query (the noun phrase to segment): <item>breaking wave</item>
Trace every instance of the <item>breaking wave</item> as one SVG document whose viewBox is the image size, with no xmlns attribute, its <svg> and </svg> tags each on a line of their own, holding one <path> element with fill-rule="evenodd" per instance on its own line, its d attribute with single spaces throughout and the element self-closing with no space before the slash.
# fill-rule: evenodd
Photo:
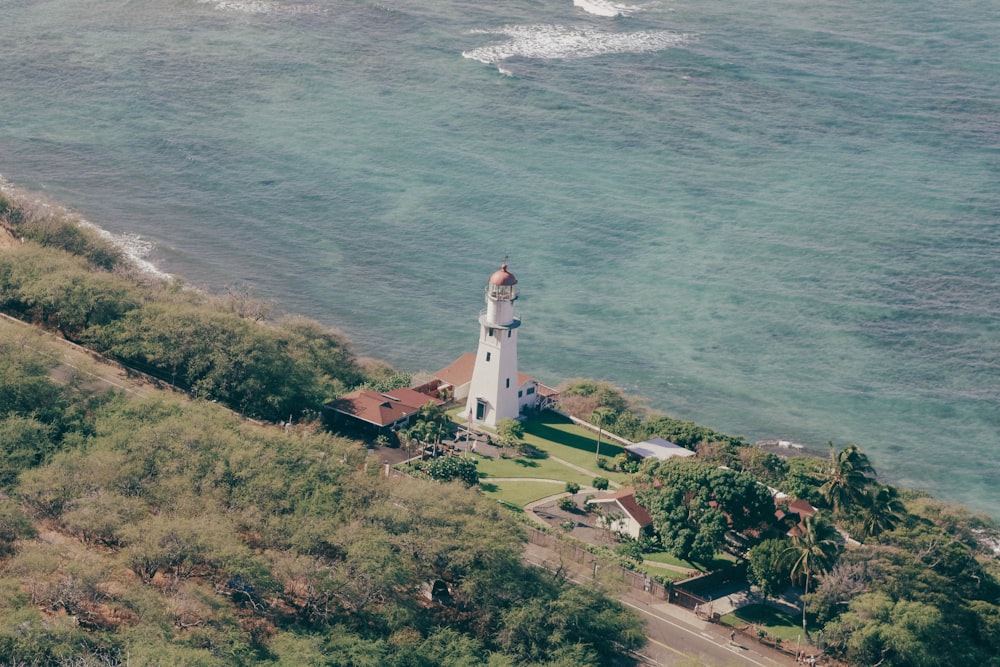
<svg viewBox="0 0 1000 667">
<path fill-rule="evenodd" d="M 652 52 L 685 45 L 694 39 L 694 35 L 667 31 L 611 32 L 588 28 L 576 28 L 559 25 L 537 25 L 517 26 L 510 25 L 492 29 L 474 29 L 471 34 L 493 34 L 506 35 L 509 39 L 501 43 L 476 48 L 462 53 L 463 57 L 473 59 L 485 64 L 496 65 L 509 58 L 554 59 L 584 58 L 610 54 Z"/>
<path fill-rule="evenodd" d="M 640 11 L 642 11 L 643 7 L 605 0 L 573 0 L 573 5 L 592 15 L 607 17 L 624 16 L 628 16 Z"/>
<path fill-rule="evenodd" d="M 78 225 L 92 230 L 118 247 L 125 255 L 134 267 L 147 275 L 159 278 L 172 278 L 170 274 L 156 267 L 148 258 L 154 248 L 154 244 L 134 233 L 127 233 L 119 235 L 113 234 L 105 229 L 88 221 L 61 205 L 50 202 L 43 196 L 28 192 L 16 187 L 0 174 L 0 195 L 13 199 L 20 205 L 25 205 L 42 210 L 50 210 L 61 216 L 69 217 Z"/>
<path fill-rule="evenodd" d="M 218 10 L 238 13 L 258 15 L 271 15 L 275 14 L 286 15 L 314 14 L 321 13 L 321 8 L 311 5 L 287 5 L 271 0 L 198 0 L 199 3 L 209 5 Z"/>
<path fill-rule="evenodd" d="M 264 0 L 198 0 L 202 4 L 209 4 L 218 10 L 233 11 L 251 14 L 269 14 L 274 13 L 280 8 L 277 3 Z"/>
</svg>

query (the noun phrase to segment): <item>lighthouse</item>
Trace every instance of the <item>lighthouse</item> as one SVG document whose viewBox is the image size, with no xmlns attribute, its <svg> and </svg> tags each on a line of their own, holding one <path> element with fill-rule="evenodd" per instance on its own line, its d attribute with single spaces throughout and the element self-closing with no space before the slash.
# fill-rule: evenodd
<svg viewBox="0 0 1000 667">
<path fill-rule="evenodd" d="M 498 421 L 505 418 L 517 418 L 519 414 L 517 350 L 517 333 L 521 323 L 514 310 L 514 302 L 517 298 L 517 278 L 509 272 L 506 262 L 490 276 L 485 292 L 486 307 L 479 316 L 480 329 L 479 342 L 468 398 L 466 412 L 471 421 L 495 427 Z"/>
</svg>

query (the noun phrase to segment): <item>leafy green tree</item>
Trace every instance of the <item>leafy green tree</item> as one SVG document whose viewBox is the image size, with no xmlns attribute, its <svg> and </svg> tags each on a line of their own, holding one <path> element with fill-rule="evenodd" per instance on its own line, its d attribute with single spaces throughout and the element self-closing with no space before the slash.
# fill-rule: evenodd
<svg viewBox="0 0 1000 667">
<path fill-rule="evenodd" d="M 835 513 L 841 513 L 850 508 L 861 504 L 868 489 L 874 482 L 875 471 L 865 454 L 854 444 L 849 445 L 839 452 L 835 452 L 832 441 L 830 445 L 830 463 L 826 475 L 826 481 L 820 490 Z"/>
<path fill-rule="evenodd" d="M 804 580 L 804 596 L 809 594 L 809 587 L 813 576 L 827 572 L 834 564 L 841 551 L 841 541 L 835 527 L 821 514 L 803 516 L 803 518 L 792 537 L 792 544 L 785 549 L 786 557 L 791 564 L 790 573 L 793 580 Z M 804 597 L 802 605 L 802 618 L 803 632 L 807 632 L 806 619 L 806 603 Z"/>
<path fill-rule="evenodd" d="M 751 548 L 748 555 L 749 564 L 747 572 L 749 583 L 757 587 L 765 598 L 774 598 L 781 595 L 788 583 L 790 572 L 785 555 L 788 541 L 776 539 L 768 539 Z"/>
<path fill-rule="evenodd" d="M 467 486 L 473 486 L 479 483 L 478 472 L 475 460 L 450 456 L 444 456 L 435 459 L 427 464 L 426 471 L 431 478 L 439 481 L 448 482 L 454 480 L 460 480 Z"/>
<path fill-rule="evenodd" d="M 0 557 L 9 556 L 13 551 L 15 542 L 20 539 L 34 537 L 36 532 L 30 520 L 14 500 L 4 495 L 0 495 Z"/>
<path fill-rule="evenodd" d="M 505 418 L 498 421 L 496 425 L 497 437 L 498 435 L 497 443 L 502 447 L 509 447 L 515 450 L 521 446 L 525 433 L 523 423 L 518 420 L 511 418 Z"/>
<path fill-rule="evenodd" d="M 696 552 L 703 558 L 709 549 L 723 544 L 726 531 L 730 528 L 738 532 L 765 527 L 774 520 L 774 505 L 768 490 L 745 474 L 696 461 L 672 459 L 668 461 L 645 462 L 636 479 L 637 495 L 640 504 L 649 511 L 666 550 L 682 558 L 688 559 Z"/>
<path fill-rule="evenodd" d="M 748 447 L 739 449 L 739 454 L 742 471 L 761 481 L 773 486 L 778 486 L 788 473 L 789 465 L 786 460 L 759 447 Z"/>
<path fill-rule="evenodd" d="M 928 667 L 950 664 L 961 664 L 959 656 L 962 651 L 952 640 L 954 628 L 949 626 L 939 609 L 924 603 L 904 600 L 896 601 L 882 593 L 868 593 L 851 600 L 848 611 L 838 620 L 827 625 L 825 634 L 830 642 L 851 664 L 884 665 L 892 667 Z"/>
<path fill-rule="evenodd" d="M 39 464 L 56 448 L 54 427 L 44 423 L 33 417 L 11 416 L 5 419 L 0 419 L 0 485 L 8 487 L 13 483 L 20 472 Z"/>
</svg>

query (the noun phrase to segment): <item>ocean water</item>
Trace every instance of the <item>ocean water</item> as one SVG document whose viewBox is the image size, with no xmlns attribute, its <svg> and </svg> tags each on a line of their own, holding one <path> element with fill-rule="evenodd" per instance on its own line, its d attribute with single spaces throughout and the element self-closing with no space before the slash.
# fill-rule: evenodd
<svg viewBox="0 0 1000 667">
<path fill-rule="evenodd" d="M 942 4 L 923 0 L 792 2 L 549 0 L 499 2 L 264 0 L 3 0 L 0 4 L 0 174 L 19 186 L 40 190 L 116 235 L 146 244 L 149 262 L 194 284 L 217 288 L 244 280 L 284 311 L 302 313 L 347 331 L 360 351 L 410 371 L 436 370 L 475 346 L 483 284 L 505 255 L 521 284 L 521 368 L 550 384 L 578 375 L 611 380 L 662 412 L 752 439 L 781 438 L 823 450 L 827 441 L 860 444 L 885 478 L 1000 516 L 1000 13 L 992 0 Z"/>
</svg>

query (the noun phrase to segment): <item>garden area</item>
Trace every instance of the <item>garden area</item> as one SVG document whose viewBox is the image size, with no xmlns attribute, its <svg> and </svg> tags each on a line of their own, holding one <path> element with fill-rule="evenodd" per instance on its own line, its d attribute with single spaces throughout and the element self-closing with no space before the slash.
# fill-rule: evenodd
<svg viewBox="0 0 1000 667">
<path fill-rule="evenodd" d="M 611 487 L 629 483 L 629 474 L 601 468 L 597 461 L 597 435 L 552 411 L 544 411 L 520 423 L 524 429 L 516 444 L 503 443 L 498 433 L 490 432 L 491 446 L 477 445 L 475 453 L 469 454 L 476 460 L 482 490 L 506 504 L 522 508 L 529 503 L 562 492 L 566 483 L 578 484 L 582 488 L 592 488 L 595 478 L 606 478 Z M 608 442 L 606 433 L 600 444 L 601 458 L 613 466 L 615 457 L 624 453 L 624 449 L 613 442 Z M 457 422 L 460 418 L 460 409 L 452 416 Z"/>
</svg>

